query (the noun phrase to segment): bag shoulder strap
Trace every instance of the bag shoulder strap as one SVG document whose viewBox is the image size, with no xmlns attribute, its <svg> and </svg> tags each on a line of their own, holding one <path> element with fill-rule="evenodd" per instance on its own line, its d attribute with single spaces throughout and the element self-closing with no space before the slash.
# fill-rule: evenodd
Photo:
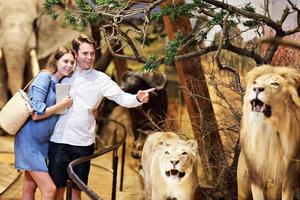
<svg viewBox="0 0 300 200">
<path fill-rule="evenodd" d="M 43 72 L 43 70 L 42 70 L 30 80 L 23 89 L 23 91 L 27 91 L 26 90 L 28 87 L 34 80 L 39 74 L 41 72 Z M 50 79 L 49 86 L 51 82 L 51 81 Z M 49 91 L 49 88 L 48 89 Z"/>
<path fill-rule="evenodd" d="M 26 90 L 28 87 L 38 75 L 39 73 L 33 77 L 26 85 L 23 89 L 23 91 L 27 91 Z"/>
<path fill-rule="evenodd" d="M 45 101 L 46 102 L 50 88 L 51 84 L 51 79 L 50 79 L 47 92 L 46 94 Z"/>
<path fill-rule="evenodd" d="M 23 89 L 23 92 L 24 90 L 25 92 L 28 87 L 33 81 L 37 75 L 29 81 Z"/>
</svg>

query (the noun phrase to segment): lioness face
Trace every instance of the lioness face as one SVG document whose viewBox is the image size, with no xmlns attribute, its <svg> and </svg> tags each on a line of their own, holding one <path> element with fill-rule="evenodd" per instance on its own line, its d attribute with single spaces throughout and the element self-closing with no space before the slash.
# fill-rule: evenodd
<svg viewBox="0 0 300 200">
<path fill-rule="evenodd" d="M 189 174 L 190 174 L 193 169 L 194 164 L 195 160 L 195 152 L 198 150 L 193 148 L 195 147 L 188 146 L 185 141 L 180 141 L 176 144 L 172 144 L 161 149 L 160 154 L 161 159 L 160 160 L 160 164 L 159 162 L 161 172 L 164 177 L 170 180 L 179 182 L 180 180 Z"/>
<path fill-rule="evenodd" d="M 265 74 L 258 77 L 247 84 L 247 88 L 245 102 L 249 102 L 247 107 L 253 112 L 260 113 L 266 117 L 271 117 L 274 110 L 279 103 L 281 107 L 285 105 L 281 105 L 287 102 L 289 96 L 288 91 L 288 84 L 286 80 L 279 75 L 275 74 Z"/>
</svg>

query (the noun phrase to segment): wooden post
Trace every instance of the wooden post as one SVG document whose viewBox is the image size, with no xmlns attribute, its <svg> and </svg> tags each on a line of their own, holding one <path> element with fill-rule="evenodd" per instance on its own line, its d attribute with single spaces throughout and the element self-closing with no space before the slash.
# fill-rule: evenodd
<svg viewBox="0 0 300 200">
<path fill-rule="evenodd" d="M 188 59 L 181 61 L 175 62 L 175 66 L 182 90 L 186 106 L 188 111 L 194 134 L 199 146 L 199 154 L 206 174 L 206 178 L 214 181 L 220 174 L 220 167 L 226 165 L 226 162 L 223 147 L 219 134 L 217 124 L 209 94 L 208 87 L 205 80 L 204 72 L 201 65 L 199 57 Z M 175 39 L 175 33 L 180 32 L 186 35 L 192 32 L 192 28 L 188 17 L 181 17 L 175 21 L 171 21 L 170 16 L 164 16 L 163 19 L 165 27 L 169 40 Z M 167 7 L 171 4 L 172 0 L 166 0 L 159 6 L 162 8 Z M 177 5 L 185 3 L 183 0 L 174 0 Z M 194 50 L 185 48 L 181 53 L 187 53 Z"/>
</svg>

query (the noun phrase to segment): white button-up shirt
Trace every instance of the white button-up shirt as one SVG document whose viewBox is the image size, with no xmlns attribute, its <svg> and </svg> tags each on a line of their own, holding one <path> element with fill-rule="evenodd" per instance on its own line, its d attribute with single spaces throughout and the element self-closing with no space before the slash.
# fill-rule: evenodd
<svg viewBox="0 0 300 200">
<path fill-rule="evenodd" d="M 108 76 L 105 73 L 91 69 L 82 71 L 82 72 L 75 71 L 73 75 L 62 80 L 62 83 L 71 85 L 70 94 L 73 98 L 73 104 L 66 113 L 61 115 L 55 127 L 54 132 L 50 139 L 53 142 L 73 145 L 78 146 L 87 146 L 93 144 L 95 141 L 95 128 L 96 122 L 91 113 L 91 110 L 97 108 L 100 104 L 104 96 L 105 97 L 114 101 L 121 106 L 130 108 L 139 106 L 142 104 L 137 101 L 136 96 L 125 92 Z"/>
</svg>

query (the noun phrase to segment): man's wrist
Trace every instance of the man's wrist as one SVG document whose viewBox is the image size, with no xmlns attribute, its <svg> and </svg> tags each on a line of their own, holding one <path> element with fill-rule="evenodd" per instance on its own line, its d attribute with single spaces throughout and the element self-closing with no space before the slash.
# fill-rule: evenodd
<svg viewBox="0 0 300 200">
<path fill-rule="evenodd" d="M 136 94 L 136 98 L 139 103 L 143 103 L 143 102 L 139 100 L 138 96 Z"/>
</svg>

